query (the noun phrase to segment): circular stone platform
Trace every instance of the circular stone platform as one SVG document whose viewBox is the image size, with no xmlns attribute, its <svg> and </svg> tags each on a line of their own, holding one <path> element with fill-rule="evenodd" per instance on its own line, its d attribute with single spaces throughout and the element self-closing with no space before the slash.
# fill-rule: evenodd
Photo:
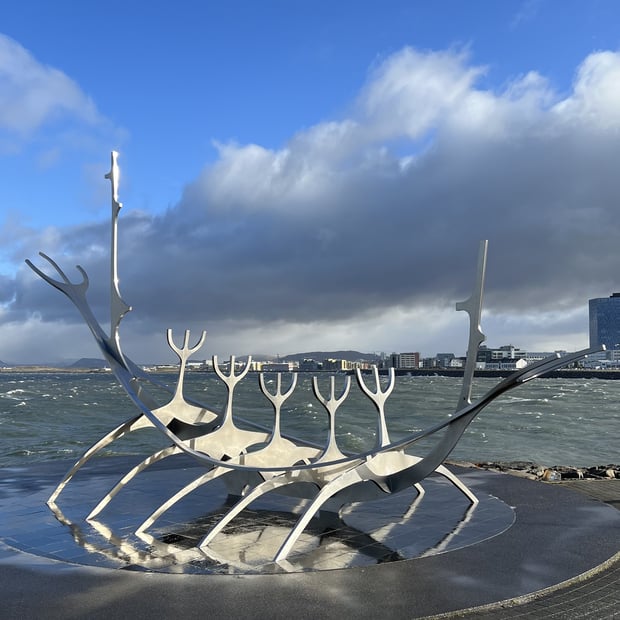
<svg viewBox="0 0 620 620">
<path fill-rule="evenodd" d="M 194 493 L 173 509 L 141 539 L 132 534 L 137 526 L 166 496 L 202 471 L 186 461 L 176 460 L 144 472 L 121 492 L 95 522 L 85 522 L 83 517 L 131 464 L 128 458 L 97 459 L 91 467 L 82 469 L 58 499 L 59 510 L 52 512 L 44 503 L 68 464 L 56 463 L 4 471 L 0 487 L 0 586 L 9 615 L 16 617 L 82 617 L 108 617 L 112 612 L 142 616 L 203 613 L 210 616 L 331 617 L 339 613 L 361 617 L 377 617 L 376 611 L 413 617 L 442 613 L 526 595 L 578 576 L 601 565 L 620 550 L 620 511 L 561 487 L 474 469 L 453 468 L 481 500 L 474 509 L 463 495 L 438 475 L 425 480 L 426 494 L 416 504 L 415 493 L 404 493 L 382 501 L 365 503 L 348 510 L 340 527 L 311 526 L 285 563 L 273 564 L 269 559 L 295 520 L 287 511 L 296 509 L 291 499 L 274 495 L 255 505 L 204 554 L 193 546 L 205 533 L 225 495 L 223 485 Z"/>
<path fill-rule="evenodd" d="M 134 534 L 140 524 L 162 501 L 204 471 L 186 458 L 172 459 L 142 473 L 117 495 L 96 520 L 84 520 L 90 511 L 118 480 L 120 472 L 130 469 L 131 461 L 117 458 L 93 463 L 89 471 L 82 471 L 67 486 L 51 509 L 45 503 L 59 479 L 46 474 L 47 484 L 40 478 L 38 489 L 21 497 L 19 502 L 1 502 L 0 537 L 15 548 L 52 559 L 91 566 L 178 573 L 243 574 L 260 574 L 349 568 L 409 559 L 443 553 L 479 543 L 503 532 L 513 524 L 515 517 L 513 509 L 497 498 L 481 492 L 475 505 L 443 477 L 433 476 L 423 483 L 423 496 L 413 489 L 391 496 L 351 506 L 343 514 L 343 523 L 325 523 L 315 519 L 301 536 L 286 561 L 274 563 L 272 559 L 296 521 L 299 511 L 306 502 L 274 493 L 267 494 L 242 513 L 203 551 L 196 548 L 202 538 L 226 511 L 226 487 L 221 479 L 215 480 L 195 491 L 158 520 L 152 529 L 138 536 Z"/>
</svg>

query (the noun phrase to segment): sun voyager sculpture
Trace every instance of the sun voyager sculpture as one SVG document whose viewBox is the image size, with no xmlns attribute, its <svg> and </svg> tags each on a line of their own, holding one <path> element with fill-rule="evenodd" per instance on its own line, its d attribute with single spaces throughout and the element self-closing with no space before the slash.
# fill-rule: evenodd
<svg viewBox="0 0 620 620">
<path fill-rule="evenodd" d="M 221 410 L 184 396 L 184 377 L 188 359 L 204 345 L 206 332 L 190 347 L 190 333 L 186 330 L 181 347 L 175 343 L 171 329 L 166 332 L 169 346 L 179 358 L 178 380 L 172 388 L 133 362 L 122 350 L 119 330 L 122 319 L 131 310 L 119 292 L 117 226 L 121 204 L 118 197 L 119 170 L 116 152 L 112 152 L 110 172 L 105 176 L 111 181 L 110 322 L 109 334 L 98 322 L 86 297 L 90 278 L 82 267 L 76 266 L 82 280 L 73 283 L 59 265 L 44 253 L 39 254 L 58 273 L 53 278 L 28 260 L 27 264 L 45 281 L 66 295 L 78 309 L 115 376 L 137 409 L 137 413 L 113 428 L 83 454 L 67 472 L 46 502 L 62 521 L 61 494 L 80 469 L 93 457 L 120 437 L 147 428 L 158 430 L 168 444 L 133 467 L 94 505 L 84 521 L 105 531 L 96 518 L 131 480 L 158 461 L 177 454 L 186 454 L 202 466 L 200 475 L 171 494 L 150 514 L 145 515 L 134 533 L 145 540 L 157 542 L 148 532 L 165 512 L 194 491 L 217 480 L 225 482 L 230 500 L 196 545 L 195 550 L 217 559 L 211 545 L 242 512 L 267 494 L 279 493 L 305 500 L 271 560 L 283 565 L 314 516 L 328 514 L 337 522 L 343 509 L 350 504 L 392 496 L 412 487 L 417 490 L 416 502 L 424 496 L 423 482 L 431 473 L 439 474 L 465 496 L 473 508 L 478 502 L 476 495 L 443 464 L 471 422 L 492 401 L 509 390 L 600 350 L 594 347 L 561 357 L 557 355 L 520 369 L 498 383 L 475 401 L 471 400 L 476 352 L 485 339 L 480 327 L 487 246 L 486 240 L 480 244 L 476 283 L 471 297 L 455 306 L 469 315 L 469 340 L 461 390 L 455 414 L 429 428 L 394 440 L 388 433 L 385 411 L 386 403 L 396 383 L 392 368 L 383 384 L 375 366 L 369 375 L 356 370 L 355 380 L 376 411 L 376 441 L 372 448 L 360 453 L 343 452 L 337 444 L 335 419 L 339 408 L 350 392 L 351 376 L 344 377 L 344 385 L 338 392 L 334 375 L 325 394 L 315 376 L 312 382 L 314 396 L 326 412 L 329 425 L 326 439 L 310 442 L 283 434 L 280 429 L 282 407 L 296 388 L 297 374 L 293 373 L 288 387 L 284 388 L 282 375 L 277 372 L 272 392 L 262 372 L 258 374 L 260 390 L 273 409 L 273 423 L 270 429 L 235 416 L 232 403 L 236 387 L 248 374 L 252 360 L 248 359 L 239 372 L 233 356 L 225 372 L 213 356 L 213 370 L 226 389 L 227 399 Z M 423 458 L 412 454 L 417 442 L 430 439 L 437 441 Z M 154 393 L 168 393 L 167 402 L 159 402 Z"/>
</svg>

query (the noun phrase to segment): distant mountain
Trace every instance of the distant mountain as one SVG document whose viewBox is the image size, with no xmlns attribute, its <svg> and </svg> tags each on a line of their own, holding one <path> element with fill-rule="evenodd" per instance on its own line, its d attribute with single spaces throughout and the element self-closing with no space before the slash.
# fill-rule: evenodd
<svg viewBox="0 0 620 620">
<path fill-rule="evenodd" d="M 379 361 L 380 357 L 376 354 L 372 353 L 365 353 L 357 351 L 347 350 L 342 350 L 338 351 L 317 351 L 293 354 L 281 357 L 280 359 L 287 362 L 292 361 L 302 361 L 305 359 L 311 359 L 320 362 L 326 359 L 340 359 L 354 362 L 360 360 L 365 360 L 375 362 Z"/>
<path fill-rule="evenodd" d="M 82 358 L 66 367 L 68 368 L 83 369 L 93 369 L 106 368 L 110 365 L 104 360 L 93 358 Z"/>
<path fill-rule="evenodd" d="M 0 360 L 0 367 L 8 367 L 9 365 L 4 362 Z"/>
</svg>

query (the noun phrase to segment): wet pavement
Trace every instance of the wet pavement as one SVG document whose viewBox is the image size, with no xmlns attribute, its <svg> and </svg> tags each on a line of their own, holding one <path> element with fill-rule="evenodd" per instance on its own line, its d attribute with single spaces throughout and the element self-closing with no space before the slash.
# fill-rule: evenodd
<svg viewBox="0 0 620 620">
<path fill-rule="evenodd" d="M 620 618 L 620 551 L 608 561 L 568 581 L 530 595 L 488 605 L 436 616 L 434 618 L 474 618 L 484 620 L 523 619 L 537 619 L 566 620 L 571 619 L 612 620 Z M 574 480 L 557 483 L 566 488 L 606 503 L 620 510 L 620 480 Z"/>
<path fill-rule="evenodd" d="M 286 562 L 272 563 L 272 555 L 295 520 L 290 516 L 299 510 L 298 499 L 274 495 L 257 504 L 202 552 L 195 547 L 227 500 L 224 486 L 210 486 L 178 503 L 140 537 L 134 534 L 136 527 L 168 495 L 201 471 L 182 459 L 144 473 L 120 492 L 94 522 L 83 519 L 131 462 L 127 459 L 98 459 L 93 469 L 84 468 L 59 497 L 56 512 L 44 504 L 67 464 L 57 463 L 2 471 L 0 483 L 0 574 L 3 604 L 0 613 L 1 618 L 105 618 L 111 614 L 136 617 L 298 617 L 331 618 L 341 613 L 349 617 L 505 617 L 612 618 L 618 611 L 618 556 L 620 549 L 620 481 L 573 481 L 565 483 L 543 483 L 476 469 L 454 468 L 481 500 L 474 509 L 459 491 L 437 475 L 425 481 L 426 493 L 420 500 L 412 490 L 380 502 L 367 502 L 347 511 L 341 524 L 312 523 Z"/>
</svg>

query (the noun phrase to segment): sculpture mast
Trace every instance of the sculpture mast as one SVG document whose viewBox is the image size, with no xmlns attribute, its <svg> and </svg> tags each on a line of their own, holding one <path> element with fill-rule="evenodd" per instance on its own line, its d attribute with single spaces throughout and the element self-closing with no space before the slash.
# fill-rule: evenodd
<svg viewBox="0 0 620 620">
<path fill-rule="evenodd" d="M 486 338 L 480 327 L 484 284 L 488 243 L 488 239 L 480 242 L 477 270 L 477 277 L 475 286 L 470 298 L 462 302 L 457 302 L 456 311 L 464 311 L 468 313 L 470 322 L 469 337 L 462 387 L 457 406 L 457 411 L 471 403 L 472 382 L 475 369 L 477 351 Z"/>
<path fill-rule="evenodd" d="M 113 340 L 119 354 L 123 355 L 120 348 L 119 326 L 124 315 L 131 311 L 131 307 L 123 301 L 119 291 L 118 264 L 118 216 L 123 204 L 118 200 L 119 168 L 117 161 L 118 152 L 112 150 L 111 155 L 111 171 L 104 176 L 111 181 L 111 205 L 112 209 L 111 220 L 111 271 L 110 276 L 111 282 L 110 303 L 111 301 L 110 332 L 110 336 Z"/>
</svg>

